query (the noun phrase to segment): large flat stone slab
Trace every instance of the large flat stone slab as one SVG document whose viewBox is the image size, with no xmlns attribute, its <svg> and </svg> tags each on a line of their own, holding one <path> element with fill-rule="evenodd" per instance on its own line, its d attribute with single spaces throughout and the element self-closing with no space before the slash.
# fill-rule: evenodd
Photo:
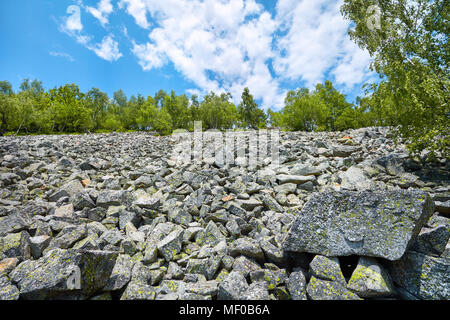
<svg viewBox="0 0 450 320">
<path fill-rule="evenodd" d="M 388 191 L 330 191 L 314 194 L 297 216 L 283 245 L 284 251 L 299 252 L 306 252 L 334 257 L 354 255 L 378 257 L 394 260 L 400 259 L 408 248 L 415 240 L 422 227 L 432 214 L 434 210 L 434 205 L 428 194 L 419 190 L 390 190 Z"/>
</svg>

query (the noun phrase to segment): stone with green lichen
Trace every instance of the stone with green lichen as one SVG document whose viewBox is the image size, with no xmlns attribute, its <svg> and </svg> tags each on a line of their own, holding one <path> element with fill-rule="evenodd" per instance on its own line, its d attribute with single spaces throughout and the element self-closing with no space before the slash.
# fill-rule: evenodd
<svg viewBox="0 0 450 320">
<path fill-rule="evenodd" d="M 214 280 L 210 280 L 212 281 L 200 281 L 193 283 L 187 284 L 185 290 L 185 292 L 190 293 L 194 293 L 203 296 L 216 296 L 218 291 L 219 282 Z"/>
<path fill-rule="evenodd" d="M 364 257 L 360 257 L 357 266 L 352 275 L 347 285 L 347 288 L 354 292 L 359 296 L 364 298 L 379 297 L 389 297 L 395 295 L 395 289 L 390 276 L 383 266 L 377 262 L 374 258 Z"/>
<path fill-rule="evenodd" d="M 192 216 L 186 211 L 182 209 L 171 209 L 168 214 L 168 220 L 174 223 L 181 225 L 188 226 L 192 221 Z"/>
<path fill-rule="evenodd" d="M 153 242 L 148 242 L 145 247 L 143 255 L 144 255 L 142 262 L 145 264 L 149 264 L 154 262 L 157 260 L 158 250 L 156 244 L 152 243 Z"/>
<path fill-rule="evenodd" d="M 182 248 L 183 232 L 178 230 L 175 230 L 157 244 L 157 248 L 162 257 L 164 257 L 167 261 L 171 261 L 175 255 L 176 255 L 181 252 Z"/>
<path fill-rule="evenodd" d="M 232 268 L 233 271 L 237 271 L 241 273 L 245 276 L 248 276 L 250 273 L 261 269 L 261 266 L 254 260 L 250 258 L 243 256 L 239 256 L 234 260 Z"/>
<path fill-rule="evenodd" d="M 377 257 L 385 258 L 392 261 L 400 259 L 408 248 L 415 240 L 421 229 L 433 213 L 433 202 L 428 194 L 420 190 L 407 190 L 357 191 L 327 191 L 313 194 L 296 218 L 283 245 L 284 250 L 294 252 L 306 252 L 336 257 L 354 255 Z"/>
<path fill-rule="evenodd" d="M 336 281 L 322 280 L 312 276 L 307 286 L 306 290 L 308 295 L 310 299 L 315 300 L 362 300 L 357 295 L 350 291 L 342 284 Z"/>
<path fill-rule="evenodd" d="M 218 290 L 218 294 L 217 296 L 218 300 L 241 300 L 245 299 L 245 295 L 249 288 L 249 286 L 245 278 L 241 272 L 233 271 L 228 274 L 220 284 Z"/>
<path fill-rule="evenodd" d="M 244 300 L 269 300 L 269 291 L 267 283 L 264 281 L 258 281 L 260 282 L 255 282 L 251 283 L 243 297 Z"/>
<path fill-rule="evenodd" d="M 0 301 L 11 300 L 18 300 L 20 295 L 19 289 L 15 286 L 11 284 L 7 277 L 1 274 L 0 275 Z"/>
<path fill-rule="evenodd" d="M 109 279 L 117 258 L 117 253 L 105 251 L 91 251 L 68 249 L 70 250 L 57 249 L 49 251 L 44 257 L 37 260 L 28 260 L 22 263 L 13 270 L 10 274 L 11 281 L 16 284 L 20 291 L 21 297 L 25 299 L 52 299 L 88 297 L 104 287 Z"/>
<path fill-rule="evenodd" d="M 135 262 L 127 255 L 118 255 L 117 259 L 109 279 L 104 289 L 106 291 L 111 291 L 120 290 L 127 285 L 131 278 L 131 274 Z"/>
<path fill-rule="evenodd" d="M 336 281 L 344 285 L 346 284 L 345 279 L 340 267 L 339 260 L 335 257 L 327 257 L 319 255 L 316 255 L 310 264 L 310 268 L 309 270 L 311 274 L 317 278 L 325 280 Z"/>
<path fill-rule="evenodd" d="M 450 300 L 450 259 L 425 255 L 421 253 L 410 250 L 409 249 L 401 259 L 390 263 L 389 272 L 396 284 L 411 294 L 421 299 L 432 300 Z"/>
<path fill-rule="evenodd" d="M 28 232 L 22 230 L 22 232 L 11 234 L 9 234 L 4 237 L 0 237 L 0 260 L 7 258 L 13 258 L 15 257 L 25 259 L 31 259 L 30 238 Z"/>
<path fill-rule="evenodd" d="M 447 225 L 442 225 L 431 228 L 423 228 L 419 234 L 415 242 L 410 249 L 414 251 L 429 255 L 441 256 L 445 252 L 447 244 L 450 238 L 450 224 L 445 224 Z"/>
<path fill-rule="evenodd" d="M 81 240 L 74 245 L 73 248 L 74 249 L 93 250 L 97 250 L 99 249 L 98 242 L 97 243 L 98 238 L 97 234 L 91 234 L 86 237 L 86 238 Z"/>
<path fill-rule="evenodd" d="M 243 237 L 236 240 L 232 243 L 230 250 L 230 255 L 234 257 L 241 255 L 244 255 L 248 257 L 253 258 L 260 261 L 264 260 L 264 254 L 257 240 L 247 237 Z"/>
<path fill-rule="evenodd" d="M 295 271 L 290 273 L 287 283 L 287 289 L 290 295 L 292 300 L 307 300 L 306 289 L 306 278 L 303 272 L 301 271 Z"/>
<path fill-rule="evenodd" d="M 72 248 L 74 244 L 87 236 L 87 229 L 85 225 L 81 225 L 79 226 L 67 226 L 59 233 L 57 237 L 53 238 L 50 242 L 49 246 L 45 249 L 43 253 L 44 255 L 49 251 L 57 248 L 62 249 L 67 249 Z"/>
<path fill-rule="evenodd" d="M 213 221 L 210 221 L 205 229 L 200 231 L 196 234 L 195 241 L 198 245 L 202 246 L 205 245 L 209 245 L 213 246 L 216 245 L 222 241 L 226 239 L 225 237 L 217 226 Z"/>
<path fill-rule="evenodd" d="M 156 294 L 156 289 L 151 286 L 145 283 L 137 281 L 131 281 L 127 286 L 127 287 L 122 295 L 120 299 L 123 300 L 155 300 Z"/>
</svg>

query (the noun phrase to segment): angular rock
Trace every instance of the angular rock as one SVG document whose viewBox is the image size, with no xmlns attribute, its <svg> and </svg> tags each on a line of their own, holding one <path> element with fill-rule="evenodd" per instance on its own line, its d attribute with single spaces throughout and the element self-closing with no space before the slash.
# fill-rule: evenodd
<svg viewBox="0 0 450 320">
<path fill-rule="evenodd" d="M 232 271 L 225 278 L 219 285 L 218 292 L 217 296 L 218 300 L 243 300 L 249 288 L 249 286 L 244 276 L 240 272 Z"/>
<path fill-rule="evenodd" d="M 296 271 L 298 272 L 294 272 L 290 273 L 289 278 L 287 282 L 287 288 L 291 296 L 292 300 L 307 300 L 306 289 L 306 279 L 304 273 L 300 271 Z"/>
<path fill-rule="evenodd" d="M 130 196 L 128 191 L 120 190 L 109 190 L 105 191 L 101 191 L 97 198 L 96 204 L 101 207 L 118 206 L 127 204 L 130 200 Z"/>
<path fill-rule="evenodd" d="M 121 297 L 121 300 L 155 300 L 156 296 L 156 292 L 155 288 L 152 287 L 147 284 L 137 281 L 133 281 L 128 284 L 128 285 L 126 289 Z"/>
<path fill-rule="evenodd" d="M 39 300 L 46 299 L 79 298 L 82 296 L 90 296 L 105 286 L 112 272 L 117 257 L 117 253 L 104 251 L 85 251 L 56 249 L 51 251 L 45 256 L 36 261 L 29 260 L 22 263 L 10 273 L 11 280 L 19 288 L 21 297 L 25 299 Z"/>
<path fill-rule="evenodd" d="M 0 219 L 0 237 L 2 237 L 9 233 L 18 232 L 22 231 L 30 226 L 32 222 L 30 218 L 24 213 L 16 212 L 14 212 L 5 217 Z"/>
<path fill-rule="evenodd" d="M 283 245 L 283 250 L 295 252 L 306 252 L 330 256 L 360 255 L 385 258 L 389 260 L 398 260 L 414 242 L 421 229 L 433 212 L 433 204 L 428 194 L 418 190 L 393 190 L 391 191 L 374 191 L 344 192 L 328 191 L 313 195 L 296 218 Z"/>
<path fill-rule="evenodd" d="M 280 183 L 281 184 L 289 183 L 298 184 L 296 185 L 301 184 L 311 181 L 315 181 L 315 177 L 311 175 L 307 176 L 293 175 L 279 175 L 278 174 L 277 179 Z"/>
<path fill-rule="evenodd" d="M 182 231 L 177 231 L 177 230 L 172 232 L 157 245 L 158 251 L 166 260 L 167 261 L 171 261 L 175 255 L 176 255 L 181 252 L 182 247 L 183 233 Z"/>
<path fill-rule="evenodd" d="M 381 297 L 389 297 L 395 295 L 395 289 L 389 274 L 374 258 L 360 257 L 356 268 L 353 273 L 347 285 L 347 288 L 355 293 L 360 297 L 364 298 Z"/>
<path fill-rule="evenodd" d="M 409 250 L 400 260 L 392 262 L 389 269 L 390 274 L 397 285 L 405 290 L 410 294 L 421 299 L 432 300 L 450 300 L 450 259 L 430 256 Z"/>
<path fill-rule="evenodd" d="M 84 189 L 80 181 L 78 180 L 73 180 L 67 183 L 57 191 L 50 196 L 49 199 L 51 202 L 55 202 L 64 197 L 70 197 L 76 194 L 84 191 Z"/>
<path fill-rule="evenodd" d="M 31 253 L 34 259 L 38 259 L 42 255 L 43 251 L 47 248 L 50 243 L 51 239 L 51 237 L 47 235 L 40 235 L 42 236 L 37 236 L 29 238 L 30 242 L 30 245 Z"/>
<path fill-rule="evenodd" d="M 264 254 L 257 241 L 251 238 L 245 237 L 247 238 L 240 238 L 234 241 L 232 245 L 230 250 L 230 254 L 231 256 L 236 257 L 240 255 L 244 255 L 257 260 L 264 260 Z"/>
<path fill-rule="evenodd" d="M 7 236 L 0 238 L 0 260 L 7 258 L 13 258 L 15 257 L 21 259 L 31 259 L 30 241 L 30 237 L 27 231 L 21 231 L 23 232 L 12 234 L 8 234 Z"/>
<path fill-rule="evenodd" d="M 127 285 L 131 278 L 131 274 L 134 264 L 133 260 L 127 255 L 118 255 L 116 262 L 106 285 L 103 289 L 105 291 L 111 291 L 120 290 Z"/>
<path fill-rule="evenodd" d="M 316 255 L 310 264 L 310 273 L 314 276 L 319 279 L 334 281 L 341 283 L 345 286 L 346 282 L 343 274 L 342 273 L 338 259 L 334 257 L 327 257 L 319 255 Z"/>
<path fill-rule="evenodd" d="M 412 246 L 411 250 L 422 253 L 428 255 L 432 255 L 441 256 L 445 251 L 450 238 L 450 225 L 441 225 L 434 228 L 423 228 L 418 235 L 417 239 Z"/>
<path fill-rule="evenodd" d="M 7 301 L 18 300 L 20 295 L 19 289 L 15 286 L 11 284 L 7 277 L 1 274 L 0 275 L 0 301 Z"/>
<path fill-rule="evenodd" d="M 313 300 L 362 300 L 357 295 L 348 290 L 345 286 L 338 282 L 334 281 L 320 280 L 313 276 L 310 280 L 307 286 L 307 293 L 309 297 Z"/>
</svg>

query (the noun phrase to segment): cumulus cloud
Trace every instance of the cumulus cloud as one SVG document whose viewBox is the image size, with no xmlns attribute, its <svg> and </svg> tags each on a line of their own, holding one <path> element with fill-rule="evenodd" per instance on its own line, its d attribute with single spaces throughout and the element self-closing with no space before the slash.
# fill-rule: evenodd
<svg viewBox="0 0 450 320">
<path fill-rule="evenodd" d="M 351 87 L 363 81 L 368 72 L 367 67 L 371 61 L 368 53 L 361 50 L 348 38 L 347 31 L 350 23 L 343 19 L 339 11 L 342 1 L 317 0 L 313 1 L 307 0 L 279 0 L 277 7 L 277 19 L 287 31 L 286 35 L 277 39 L 277 45 L 278 53 L 275 59 L 274 68 L 281 77 L 291 80 L 302 79 L 310 88 L 319 82 L 323 82 L 328 73 L 334 76 L 337 84 L 347 87 Z"/>
<path fill-rule="evenodd" d="M 113 5 L 111 4 L 111 0 L 100 0 L 97 7 L 86 6 L 86 11 L 93 15 L 94 17 L 98 19 L 102 26 L 104 26 L 109 23 L 108 18 L 108 17 L 113 11 Z"/>
<path fill-rule="evenodd" d="M 270 12 L 257 0 L 119 0 L 117 6 L 132 17 L 137 26 L 148 32 L 148 40 L 136 40 L 127 28 L 122 25 L 122 32 L 131 44 L 131 51 L 143 71 L 150 71 L 171 63 L 180 74 L 196 86 L 187 91 L 201 96 L 210 91 L 232 93 L 235 102 L 239 102 L 243 88 L 248 86 L 255 99 L 261 99 L 263 108 L 281 108 L 287 90 L 305 86 L 311 88 L 327 79 L 332 80 L 338 88 L 351 92 L 359 85 L 371 77 L 369 69 L 370 56 L 355 45 L 349 38 L 347 33 L 350 23 L 342 18 L 339 10 L 343 0 L 278 0 L 274 12 Z M 105 60 L 114 61 L 121 57 L 117 42 L 109 34 L 99 45 L 89 45 L 90 38 L 81 34 L 83 27 L 80 19 L 65 20 L 65 27 L 76 35 L 77 40 Z M 88 11 L 104 25 L 108 23 L 108 16 L 113 10 L 110 0 L 101 0 L 96 8 L 88 7 Z"/>
<path fill-rule="evenodd" d="M 127 12 L 135 19 L 136 24 L 145 29 L 146 29 L 150 26 L 147 17 L 146 5 L 144 1 L 142 0 L 121 0 L 118 4 L 118 5 L 120 9 L 126 8 Z"/>
<path fill-rule="evenodd" d="M 59 30 L 76 39 L 76 41 L 95 53 L 99 57 L 110 62 L 118 60 L 122 55 L 119 50 L 118 42 L 114 40 L 112 33 L 105 36 L 100 43 L 92 43 L 92 36 L 88 35 L 83 32 L 83 26 L 81 22 L 81 16 L 80 7 L 76 5 L 72 5 L 67 8 L 67 13 L 70 15 L 62 18 L 62 22 L 59 27 Z M 105 1 L 102 0 L 99 4 L 99 8 L 102 8 L 107 11 L 109 0 Z M 83 5 L 80 1 L 79 5 Z"/>
<path fill-rule="evenodd" d="M 110 62 L 118 60 L 122 55 L 119 50 L 118 46 L 118 42 L 117 42 L 113 39 L 112 35 L 107 35 L 109 36 L 104 37 L 101 43 L 95 45 L 92 49 L 97 55 L 105 60 L 110 61 Z"/>
</svg>

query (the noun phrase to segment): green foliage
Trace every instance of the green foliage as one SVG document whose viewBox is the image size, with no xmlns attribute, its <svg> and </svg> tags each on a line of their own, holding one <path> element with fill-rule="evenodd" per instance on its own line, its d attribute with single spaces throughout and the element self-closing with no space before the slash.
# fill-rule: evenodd
<svg viewBox="0 0 450 320">
<path fill-rule="evenodd" d="M 242 101 L 239 105 L 237 110 L 239 115 L 242 127 L 246 128 L 250 128 L 254 129 L 263 128 L 266 126 L 267 117 L 263 110 L 259 109 L 257 104 L 254 100 L 252 95 L 250 93 L 248 87 L 244 88 L 244 89 L 241 97 Z"/>
<path fill-rule="evenodd" d="M 231 101 L 231 96 L 229 93 L 227 94 L 216 95 L 213 91 L 204 97 L 204 99 L 200 105 L 198 112 L 198 118 L 194 118 L 193 120 L 199 120 L 203 122 L 203 129 L 219 129 L 224 130 L 233 128 L 237 123 L 238 115 L 236 107 Z"/>
<path fill-rule="evenodd" d="M 449 127 L 450 114 L 449 103 L 449 67 L 450 47 L 447 42 L 450 29 L 449 17 L 450 7 L 447 0 L 408 0 L 345 0 L 341 10 L 345 17 L 353 21 L 356 27 L 350 31 L 351 38 L 361 47 L 367 49 L 374 58 L 372 67 L 382 78 L 380 83 L 372 87 L 375 111 L 385 125 L 394 125 L 394 132 L 406 142 L 411 153 L 418 154 L 425 150 L 430 151 L 429 156 L 433 157 L 437 151 L 447 158 L 450 154 Z M 381 10 L 380 28 L 371 30 L 367 23 L 368 16 L 366 11 L 369 5 L 377 5 Z"/>
</svg>

